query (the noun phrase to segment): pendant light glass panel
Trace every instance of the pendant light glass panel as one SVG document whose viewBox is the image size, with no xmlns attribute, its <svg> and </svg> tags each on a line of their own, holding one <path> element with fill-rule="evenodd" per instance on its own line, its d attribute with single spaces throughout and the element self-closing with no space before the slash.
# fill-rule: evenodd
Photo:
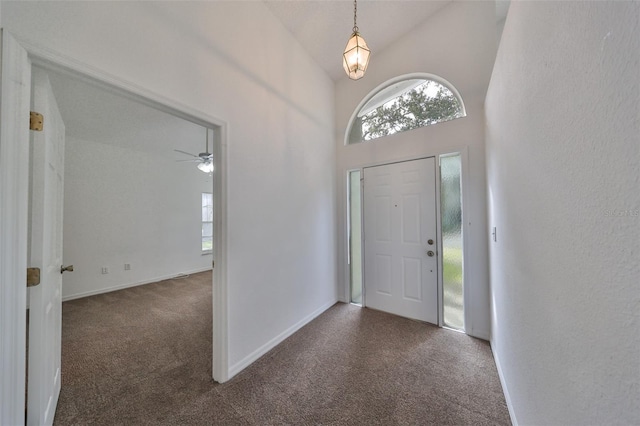
<svg viewBox="0 0 640 426">
<path fill-rule="evenodd" d="M 350 79 L 357 80 L 363 77 L 366 71 L 369 61 L 370 51 L 363 37 L 356 31 L 352 35 L 347 44 L 343 56 L 343 67 Z"/>
</svg>

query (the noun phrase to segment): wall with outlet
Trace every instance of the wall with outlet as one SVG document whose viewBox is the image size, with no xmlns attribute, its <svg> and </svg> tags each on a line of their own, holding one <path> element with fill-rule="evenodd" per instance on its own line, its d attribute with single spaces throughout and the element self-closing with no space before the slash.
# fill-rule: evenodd
<svg viewBox="0 0 640 426">
<path fill-rule="evenodd" d="M 65 274 L 63 282 L 63 299 L 67 300 L 168 278 L 181 274 L 211 269 L 211 255 L 201 255 L 201 192 L 212 192 L 212 179 L 190 163 L 178 163 L 167 153 L 137 151 L 133 140 L 130 148 L 67 137 L 65 163 L 64 258 L 66 263 L 74 263 L 74 272 Z"/>
<path fill-rule="evenodd" d="M 497 241 L 490 243 L 492 306 L 492 346 L 514 424 L 533 425 L 640 424 L 640 261 L 640 119 L 640 37 L 640 2 L 531 2 L 517 1 L 510 6 L 486 102 L 487 169 L 489 196 L 489 224 L 497 229 Z"/>
</svg>

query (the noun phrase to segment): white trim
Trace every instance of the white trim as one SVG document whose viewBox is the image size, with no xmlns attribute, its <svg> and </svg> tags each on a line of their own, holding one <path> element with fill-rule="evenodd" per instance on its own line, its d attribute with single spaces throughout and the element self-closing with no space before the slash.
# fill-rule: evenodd
<svg viewBox="0 0 640 426">
<path fill-rule="evenodd" d="M 213 116 L 204 113 L 189 106 L 151 91 L 134 83 L 129 82 L 118 77 L 59 53 L 24 40 L 17 40 L 26 49 L 33 64 L 46 69 L 73 76 L 73 77 L 105 89 L 172 115 L 206 127 L 221 127 L 226 125 L 225 121 Z"/>
<path fill-rule="evenodd" d="M 194 274 L 212 270 L 208 267 L 206 268 L 201 268 L 184 272 L 177 274 L 166 275 L 146 280 L 123 284 L 100 289 L 67 295 L 62 298 L 63 302 L 96 295 L 108 293 L 128 288 L 144 285 L 166 280 L 179 278 L 184 275 Z"/>
<path fill-rule="evenodd" d="M 228 320 L 228 281 L 227 277 L 228 259 L 227 245 L 228 239 L 228 205 L 227 201 L 228 175 L 227 151 L 228 131 L 227 124 L 223 122 L 219 127 L 219 132 L 214 132 L 214 141 L 212 151 L 214 155 L 215 168 L 213 182 L 213 193 L 219 195 L 214 197 L 214 231 L 213 245 L 215 266 L 213 270 L 213 290 L 212 294 L 213 318 L 212 339 L 214 343 L 212 361 L 212 373 L 213 379 L 220 383 L 226 382 L 230 377 L 229 367 Z"/>
<path fill-rule="evenodd" d="M 230 374 L 229 379 L 247 367 L 276 346 L 331 307 L 335 305 L 338 302 L 332 301 L 322 305 L 322 306 L 293 325 L 257 349 L 239 362 L 230 367 L 229 372 Z"/>
<path fill-rule="evenodd" d="M 364 271 L 365 264 L 364 253 L 365 235 L 364 228 L 365 224 L 364 219 L 364 167 L 360 167 L 360 218 L 361 230 L 360 234 L 361 240 L 361 259 L 360 263 L 361 285 L 361 307 L 366 307 L 365 300 L 366 302 L 365 269 Z"/>
<path fill-rule="evenodd" d="M 477 226 L 472 224 L 472 219 L 466 206 L 470 206 L 470 185 L 469 178 L 470 174 L 469 153 L 469 146 L 463 148 L 458 150 L 461 156 L 462 216 L 462 220 L 463 226 L 462 230 L 463 246 L 463 291 L 464 321 L 465 333 L 473 337 L 489 341 L 490 337 L 489 331 L 477 328 L 474 321 L 473 308 L 470 302 L 471 298 L 471 288 L 468 277 L 474 272 L 470 266 L 472 257 L 471 253 L 470 242 L 473 238 L 481 238 L 477 234 Z"/>
<path fill-rule="evenodd" d="M 516 417 L 515 410 L 513 406 L 512 402 L 505 379 L 501 363 L 499 357 L 497 353 L 494 349 L 494 342 L 490 340 L 490 344 L 494 360 L 497 370 L 501 384 L 512 425 L 516 426 L 519 424 Z"/>
<path fill-rule="evenodd" d="M 435 81 L 447 87 L 454 95 L 460 103 L 462 110 L 462 118 L 466 116 L 466 110 L 463 99 L 457 89 L 450 82 L 443 78 L 434 74 L 426 73 L 410 73 L 408 74 L 400 75 L 384 82 L 376 87 L 366 96 L 362 100 L 355 109 L 348 122 L 344 138 L 344 144 L 345 146 L 349 145 L 349 137 L 353 124 L 357 117 L 359 112 L 366 104 L 371 99 L 380 91 L 394 84 L 405 80 L 416 79 L 422 79 Z"/>
<path fill-rule="evenodd" d="M 26 321 L 27 291 L 26 287 L 29 159 L 29 131 L 27 126 L 30 103 L 31 69 L 27 53 L 8 31 L 2 29 L 1 42 L 0 128 L 0 331 L 0 425 L 15 425 L 25 423 Z"/>
<path fill-rule="evenodd" d="M 441 189 L 442 185 L 441 178 L 441 172 L 440 161 L 442 156 L 447 154 L 441 154 L 435 157 L 436 162 L 435 179 L 436 227 L 436 237 L 437 267 L 437 287 L 438 309 L 438 327 L 444 327 L 444 265 L 443 248 L 442 225 L 442 206 Z"/>
<path fill-rule="evenodd" d="M 342 300 L 345 303 L 352 303 L 351 261 L 351 215 L 351 204 L 350 200 L 351 194 L 351 186 L 350 177 L 351 173 L 359 169 L 351 169 L 346 171 L 345 177 L 346 187 L 345 186 L 346 194 L 345 200 L 346 202 L 346 219 L 345 223 L 346 239 L 344 240 L 345 248 L 346 267 L 344 271 L 344 279 L 347 284 L 344 289 Z"/>
<path fill-rule="evenodd" d="M 470 236 L 473 231 L 470 224 L 467 208 L 470 205 L 469 200 L 470 195 L 469 192 L 469 157 L 468 146 L 464 149 L 457 152 L 460 154 L 460 161 L 461 209 L 461 225 L 463 253 L 463 269 L 462 273 L 463 285 L 463 312 L 464 330 L 466 334 L 486 340 L 488 340 L 489 336 L 478 335 L 474 329 L 474 325 L 471 304 L 469 280 L 471 259 L 470 252 Z"/>
</svg>

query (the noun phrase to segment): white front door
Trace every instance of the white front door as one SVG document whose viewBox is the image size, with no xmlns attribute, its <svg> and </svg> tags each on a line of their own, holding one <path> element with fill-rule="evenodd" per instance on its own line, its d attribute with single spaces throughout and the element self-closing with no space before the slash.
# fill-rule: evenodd
<svg viewBox="0 0 640 426">
<path fill-rule="evenodd" d="M 63 193 L 65 128 L 46 73 L 34 68 L 32 75 L 32 110 L 44 115 L 44 131 L 31 133 L 32 154 L 31 159 L 29 265 L 41 268 L 41 280 L 39 285 L 29 289 L 29 329 L 27 415 L 27 425 L 52 425 L 61 386 L 61 325 L 62 315 L 61 292 L 62 276 L 61 272 L 62 256 Z"/>
<path fill-rule="evenodd" d="M 372 167 L 364 168 L 364 284 L 365 306 L 410 318 L 438 324 L 438 301 L 436 241 L 436 194 L 435 157 Z"/>
</svg>

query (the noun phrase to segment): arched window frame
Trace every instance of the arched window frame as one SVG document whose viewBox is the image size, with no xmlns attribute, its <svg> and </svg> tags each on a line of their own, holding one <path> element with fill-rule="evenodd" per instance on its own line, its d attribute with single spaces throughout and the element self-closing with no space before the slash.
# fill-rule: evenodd
<svg viewBox="0 0 640 426">
<path fill-rule="evenodd" d="M 359 113 L 366 104 L 376 95 L 381 91 L 392 85 L 405 80 L 417 79 L 432 80 L 444 86 L 451 91 L 458 101 L 460 105 L 462 114 L 461 118 L 466 117 L 466 109 L 462 97 L 456 88 L 450 82 L 443 78 L 434 74 L 426 73 L 409 73 L 392 78 L 379 85 L 366 95 L 355 109 L 351 116 L 347 126 L 344 138 L 344 145 L 356 145 L 367 141 L 362 141 L 355 143 L 349 143 L 349 137 L 354 123 Z"/>
</svg>

